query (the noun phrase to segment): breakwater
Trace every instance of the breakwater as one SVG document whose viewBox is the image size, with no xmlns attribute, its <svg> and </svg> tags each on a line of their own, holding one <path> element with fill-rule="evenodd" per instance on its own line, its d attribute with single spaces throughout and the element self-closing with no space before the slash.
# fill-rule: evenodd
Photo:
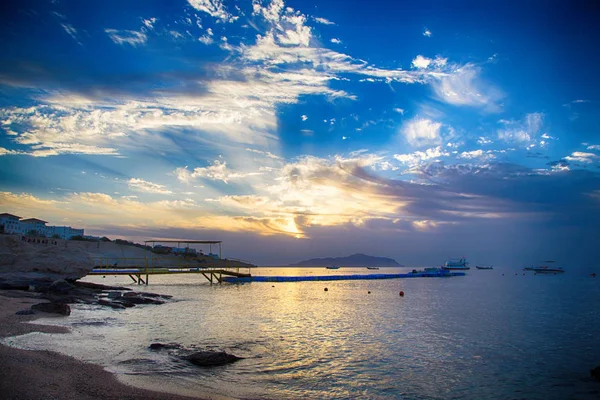
<svg viewBox="0 0 600 400">
<path fill-rule="evenodd" d="M 413 278 L 427 278 L 464 276 L 465 272 L 453 272 L 442 270 L 436 271 L 423 271 L 400 274 L 365 274 L 343 275 L 304 276 L 260 276 L 238 277 L 224 277 L 222 281 L 230 283 L 268 282 L 289 282 L 312 281 L 329 281 L 352 280 L 373 280 L 390 279 Z"/>
</svg>

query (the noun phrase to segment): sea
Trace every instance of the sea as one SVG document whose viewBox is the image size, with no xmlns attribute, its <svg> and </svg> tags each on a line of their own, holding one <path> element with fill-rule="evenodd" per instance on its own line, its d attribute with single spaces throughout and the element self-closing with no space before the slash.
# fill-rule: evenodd
<svg viewBox="0 0 600 400">
<path fill-rule="evenodd" d="M 99 365 L 116 374 L 121 381 L 138 387 L 172 393 L 225 399 L 600 399 L 600 382 L 590 379 L 590 369 L 600 365 L 600 278 L 592 278 L 588 272 L 568 272 L 557 275 L 536 275 L 516 269 L 498 267 L 493 270 L 473 270 L 461 277 L 231 284 L 211 285 L 201 274 L 151 276 L 149 286 L 131 284 L 123 277 L 89 277 L 84 280 L 174 296 L 164 305 L 144 305 L 122 310 L 86 305 L 73 305 L 71 317 L 45 318 L 34 322 L 69 327 L 71 334 L 34 333 L 3 340 L 6 344 L 27 349 L 56 351 Z M 224 351 L 245 358 L 231 365 L 202 369 L 177 357 L 176 351 L 151 351 L 149 345 L 156 342 L 175 343 L 187 349 Z M 334 275 L 410 272 L 413 268 L 382 268 L 376 271 L 359 268 L 315 268 L 266 267 L 253 269 L 251 274 L 275 276 Z"/>
</svg>

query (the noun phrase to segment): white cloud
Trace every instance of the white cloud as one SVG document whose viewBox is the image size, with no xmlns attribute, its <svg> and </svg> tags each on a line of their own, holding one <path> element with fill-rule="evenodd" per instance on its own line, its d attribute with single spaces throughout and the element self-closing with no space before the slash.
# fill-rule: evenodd
<svg viewBox="0 0 600 400">
<path fill-rule="evenodd" d="M 172 38 L 178 40 L 178 39 L 182 39 L 184 36 L 183 34 L 179 32 L 174 30 L 171 30 L 168 32 L 170 36 L 171 35 Z"/>
<path fill-rule="evenodd" d="M 134 47 L 145 44 L 147 40 L 146 34 L 142 32 L 127 30 L 105 29 L 105 33 L 107 33 L 112 41 L 117 44 L 121 45 L 128 44 Z"/>
<path fill-rule="evenodd" d="M 419 55 L 412 60 L 412 65 L 414 68 L 423 69 L 427 69 L 430 64 L 432 60 L 421 55 Z"/>
<path fill-rule="evenodd" d="M 10 150 L 2 147 L 0 147 L 0 156 L 10 155 L 14 155 L 23 154 L 22 152 L 14 150 Z"/>
<path fill-rule="evenodd" d="M 314 20 L 319 23 L 321 24 L 328 25 L 335 25 L 335 23 L 327 19 L 319 17 L 315 17 Z"/>
<path fill-rule="evenodd" d="M 484 137 L 479 137 L 479 140 L 478 138 L 477 143 L 481 145 L 485 145 L 493 143 L 493 141 L 488 138 Z"/>
<path fill-rule="evenodd" d="M 331 43 L 337 44 L 341 44 L 342 42 L 341 40 L 336 38 L 333 38 L 329 41 L 331 41 Z"/>
<path fill-rule="evenodd" d="M 206 45 L 208 45 L 212 44 L 214 40 L 213 39 L 212 37 L 207 35 L 204 35 L 200 37 L 199 36 L 198 40 Z"/>
<path fill-rule="evenodd" d="M 578 99 L 571 101 L 562 105 L 565 107 L 571 108 L 570 107 L 572 106 L 570 105 L 577 104 L 590 103 L 590 101 L 588 100 L 581 99 Z"/>
<path fill-rule="evenodd" d="M 531 145 L 533 140 L 535 139 L 542 129 L 544 114 L 542 113 L 531 113 L 526 115 L 522 121 L 504 120 L 498 121 L 506 126 L 504 127 L 506 128 L 498 130 L 498 138 L 510 143 L 519 143 Z M 545 139 L 550 138 L 550 136 L 547 137 L 541 136 Z"/>
<path fill-rule="evenodd" d="M 482 81 L 480 77 L 480 68 L 472 64 L 467 64 L 460 67 L 453 66 L 449 73 L 437 75 L 431 82 L 434 91 L 438 99 L 445 102 L 453 105 L 479 107 L 491 112 L 499 112 L 501 109 L 500 100 L 504 97 L 503 93 L 494 87 Z"/>
<path fill-rule="evenodd" d="M 468 159 L 481 158 L 485 154 L 483 150 L 479 149 L 477 150 L 470 151 L 466 152 L 463 152 L 458 155 L 458 158 Z"/>
<path fill-rule="evenodd" d="M 394 111 L 400 114 L 404 115 L 405 110 L 401 108 L 393 108 L 393 112 Z"/>
<path fill-rule="evenodd" d="M 306 115 L 302 115 L 301 118 L 302 121 L 304 121 L 308 120 L 308 116 Z"/>
<path fill-rule="evenodd" d="M 188 0 L 188 3 L 194 8 L 199 11 L 202 11 L 223 22 L 232 22 L 238 19 L 238 17 L 232 16 L 226 9 L 223 4 L 222 0 Z"/>
<path fill-rule="evenodd" d="M 63 23 L 61 25 L 67 34 L 73 38 L 79 45 L 82 45 L 77 36 L 77 31 L 71 24 Z"/>
<path fill-rule="evenodd" d="M 258 175 L 262 175 L 262 172 L 255 172 L 245 173 L 235 172 L 228 169 L 226 161 L 215 160 L 213 164 L 207 167 L 196 167 L 193 171 L 189 171 L 187 167 L 177 168 L 174 172 L 178 179 L 182 182 L 188 183 L 192 180 L 198 178 L 204 178 L 216 181 L 221 181 L 225 183 L 229 183 L 229 181 Z"/>
<path fill-rule="evenodd" d="M 128 181 L 128 185 L 130 189 L 141 192 L 157 194 L 172 194 L 173 192 L 167 189 L 166 189 L 164 185 L 157 184 L 141 179 L 136 178 L 132 178 Z"/>
<path fill-rule="evenodd" d="M 590 163 L 594 160 L 598 159 L 600 157 L 597 155 L 592 153 L 580 152 L 574 152 L 569 156 L 565 157 L 566 160 L 573 161 L 588 163 Z"/>
<path fill-rule="evenodd" d="M 546 133 L 543 133 L 541 136 L 541 138 L 546 139 L 551 139 L 556 140 L 556 137 L 551 136 Z"/>
<path fill-rule="evenodd" d="M 413 68 L 422 69 L 426 69 L 430 67 L 442 68 L 447 65 L 447 59 L 437 55 L 435 59 L 428 58 L 421 55 L 417 55 L 413 60 L 411 64 Z"/>
<path fill-rule="evenodd" d="M 590 150 L 600 150 L 600 145 L 591 145 L 587 146 L 587 149 Z"/>
<path fill-rule="evenodd" d="M 257 150 L 257 149 L 246 148 L 245 150 L 251 152 L 264 155 L 272 159 L 280 159 L 282 158 L 268 151 Z"/>
<path fill-rule="evenodd" d="M 432 36 L 432 32 L 430 30 L 426 29 L 425 30 L 423 33 L 423 36 L 430 37 Z"/>
<path fill-rule="evenodd" d="M 206 34 L 198 38 L 198 40 L 206 45 L 209 45 L 213 43 L 214 41 L 213 36 L 214 36 L 213 32 L 211 28 L 209 28 L 206 30 Z"/>
<path fill-rule="evenodd" d="M 443 151 L 441 147 L 437 145 L 437 147 L 428 149 L 424 151 L 416 151 L 412 153 L 406 154 L 395 154 L 393 157 L 397 160 L 409 166 L 410 167 L 414 167 L 422 163 L 422 162 L 443 157 L 449 156 L 450 153 Z"/>
<path fill-rule="evenodd" d="M 417 117 L 405 123 L 400 132 L 412 146 L 420 147 L 426 145 L 439 144 L 441 140 L 441 136 L 440 131 L 443 124 L 427 119 Z"/>
<path fill-rule="evenodd" d="M 142 19 L 142 22 L 143 24 L 146 28 L 151 30 L 154 29 L 154 25 L 158 20 L 157 18 L 151 17 L 153 18 L 146 19 Z"/>
</svg>

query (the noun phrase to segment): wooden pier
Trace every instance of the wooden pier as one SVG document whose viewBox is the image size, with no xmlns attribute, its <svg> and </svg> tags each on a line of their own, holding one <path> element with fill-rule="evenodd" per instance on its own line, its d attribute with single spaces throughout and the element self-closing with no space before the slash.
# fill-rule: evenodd
<svg viewBox="0 0 600 400">
<path fill-rule="evenodd" d="M 235 267 L 228 268 L 218 267 L 195 267 L 189 268 L 173 267 L 175 268 L 163 267 L 137 268 L 127 267 L 118 268 L 113 267 L 97 266 L 87 275 L 98 276 L 112 275 L 116 276 L 121 275 L 125 275 L 130 277 L 134 283 L 148 285 L 150 275 L 183 274 L 202 274 L 211 284 L 216 283 L 220 284 L 224 281 L 223 277 L 249 278 L 251 275 L 248 267 L 248 273 L 239 272 L 241 268 Z"/>
<path fill-rule="evenodd" d="M 239 278 L 251 278 L 250 269 L 255 266 L 236 260 L 228 260 L 222 259 L 222 242 L 210 240 L 149 240 L 144 242 L 145 247 L 148 251 L 145 257 L 102 257 L 94 258 L 95 268 L 87 275 L 125 275 L 130 277 L 135 283 L 148 285 L 150 275 L 182 274 L 202 274 L 211 284 L 215 283 L 220 284 L 224 281 L 224 277 Z M 191 245 L 203 245 L 208 246 L 209 254 L 205 255 L 188 246 Z M 177 244 L 175 248 L 160 245 L 156 243 Z M 213 246 L 218 247 L 218 254 L 213 254 Z M 239 271 L 247 269 L 247 273 Z M 180 245 L 186 245 L 182 249 Z"/>
</svg>

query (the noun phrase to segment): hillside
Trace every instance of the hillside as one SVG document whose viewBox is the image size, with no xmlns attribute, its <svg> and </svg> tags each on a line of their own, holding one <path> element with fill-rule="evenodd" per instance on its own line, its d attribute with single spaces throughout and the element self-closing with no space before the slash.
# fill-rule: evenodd
<svg viewBox="0 0 600 400">
<path fill-rule="evenodd" d="M 366 266 L 389 267 L 399 267 L 403 266 L 395 260 L 390 258 L 372 256 L 358 253 L 349 256 L 343 257 L 316 258 L 302 261 L 290 265 L 299 266 L 325 266 L 329 265 L 346 266 L 350 267 L 353 266 Z"/>
</svg>

